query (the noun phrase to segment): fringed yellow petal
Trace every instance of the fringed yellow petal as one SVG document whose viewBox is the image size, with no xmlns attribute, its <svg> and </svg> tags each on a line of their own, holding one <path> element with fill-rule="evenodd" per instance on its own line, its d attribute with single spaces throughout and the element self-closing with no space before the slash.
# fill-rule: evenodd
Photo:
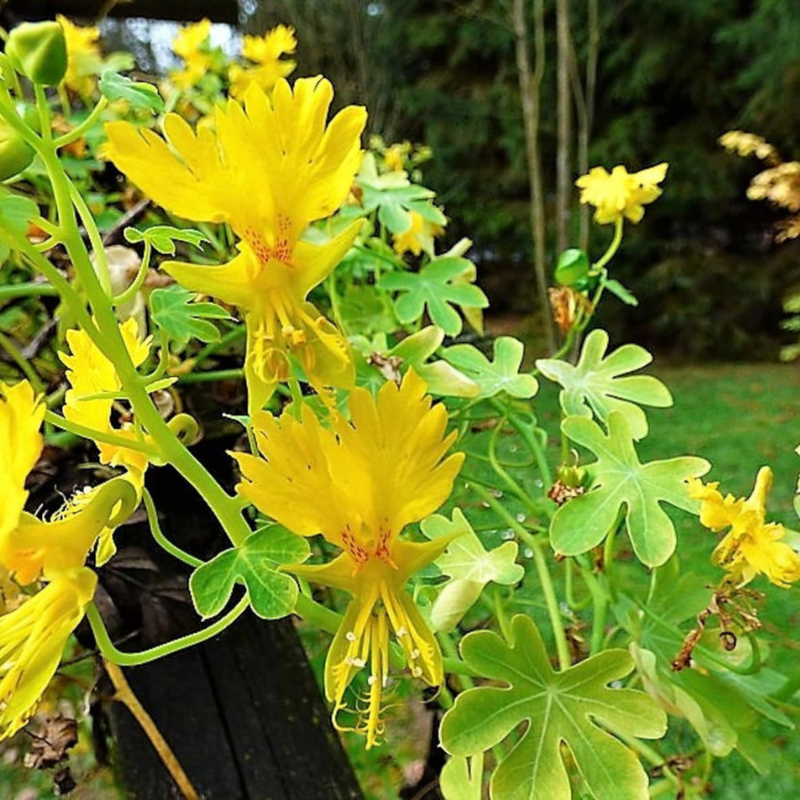
<svg viewBox="0 0 800 800">
<path fill-rule="evenodd" d="M 640 222 L 644 214 L 643 206 L 656 200 L 662 194 L 662 189 L 657 185 L 665 179 L 668 166 L 666 162 L 638 172 L 630 174 L 624 166 L 618 164 L 609 174 L 603 167 L 594 167 L 589 173 L 578 178 L 575 185 L 581 189 L 580 202 L 595 206 L 595 220 L 600 224 L 611 224 L 624 217 L 635 223 Z"/>
<path fill-rule="evenodd" d="M 739 586 L 744 585 L 760 574 L 765 575 L 773 584 L 785 588 L 800 579 L 800 556 L 787 543 L 780 541 L 787 534 L 782 525 L 766 522 L 766 500 L 772 485 L 772 470 L 768 467 L 762 467 L 758 473 L 753 491 L 747 499 L 741 498 L 737 499 L 730 495 L 723 497 L 714 483 L 703 486 L 699 481 L 690 485 L 690 495 L 701 500 L 701 523 L 715 532 L 730 528 L 713 552 L 712 560 L 728 572 L 728 579 Z"/>
<path fill-rule="evenodd" d="M 89 569 L 79 568 L 56 578 L 43 589 L 16 609 L 0 617 L 0 740 L 11 736 L 29 720 L 58 666 L 69 636 L 84 616 L 86 607 L 93 597 L 97 582 L 96 575 Z"/>
<path fill-rule="evenodd" d="M 111 433 L 124 438 L 136 439 L 137 435 L 131 428 L 116 429 L 111 422 L 111 414 L 114 401 L 110 398 L 85 399 L 101 394 L 119 392 L 122 385 L 114 365 L 100 350 L 84 330 L 74 329 L 66 332 L 66 339 L 71 353 L 62 353 L 61 359 L 67 368 L 66 376 L 71 388 L 66 392 L 63 413 L 67 419 L 99 433 Z M 96 441 L 102 462 L 114 466 L 127 467 L 140 473 L 147 469 L 148 456 L 140 451 L 101 441 Z M 138 333 L 138 323 L 133 317 L 120 324 L 120 333 L 135 367 L 141 366 L 149 355 L 152 337 L 141 340 Z"/>
<path fill-rule="evenodd" d="M 43 445 L 43 438 L 39 432 L 46 410 L 41 398 L 37 398 L 30 383 L 23 381 L 12 386 L 0 383 L 0 488 L 0 543 L 16 527 L 28 496 L 25 486 L 26 477 L 38 461 Z"/>
<path fill-rule="evenodd" d="M 43 577 L 50 579 L 61 573 L 82 566 L 95 542 L 101 536 L 110 537 L 110 532 L 129 517 L 138 505 L 139 495 L 135 485 L 123 475 L 73 497 L 47 522 L 41 521 L 31 515 L 24 514 L 17 528 L 0 541 L 0 562 L 13 573 L 20 584 L 25 585 Z"/>
</svg>

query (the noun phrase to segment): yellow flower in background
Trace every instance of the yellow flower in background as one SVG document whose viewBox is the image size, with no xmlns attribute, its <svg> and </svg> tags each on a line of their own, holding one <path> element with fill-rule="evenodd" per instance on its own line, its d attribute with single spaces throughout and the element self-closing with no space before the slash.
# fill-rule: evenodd
<svg viewBox="0 0 800 800">
<path fill-rule="evenodd" d="M 396 143 L 386 149 L 384 156 L 384 162 L 388 170 L 393 171 L 404 171 L 404 166 L 405 156 L 408 152 L 410 148 L 407 142 L 402 144 Z"/>
<path fill-rule="evenodd" d="M 68 58 L 68 66 L 63 82 L 69 89 L 83 96 L 91 93 L 94 86 L 94 77 L 98 74 L 101 63 L 101 53 L 99 44 L 100 30 L 96 27 L 83 27 L 75 25 L 65 17 L 59 14 L 56 19 L 63 29 L 66 41 Z"/>
<path fill-rule="evenodd" d="M 630 174 L 624 166 L 618 165 L 609 174 L 603 167 L 595 167 L 587 174 L 577 179 L 576 184 L 581 190 L 580 203 L 595 206 L 594 220 L 599 224 L 613 224 L 624 217 L 634 223 L 640 222 L 644 214 L 643 206 L 656 200 L 662 193 L 662 189 L 658 186 L 666 177 L 668 164 L 663 163 L 635 173 Z"/>
<path fill-rule="evenodd" d="M 109 531 L 130 515 L 139 502 L 133 484 L 121 477 L 108 481 L 68 501 L 62 509 L 45 522 L 24 511 L 27 494 L 24 488 L 27 474 L 35 465 L 41 453 L 43 440 L 39 430 L 44 414 L 44 406 L 27 381 L 10 387 L 0 383 L 0 441 L 0 474 L 3 490 L 0 512 L 0 564 L 13 574 L 22 586 L 41 578 L 52 579 L 61 572 L 81 567 L 101 533 L 111 538 Z"/>
<path fill-rule="evenodd" d="M 389 381 L 381 387 L 375 400 L 369 391 L 359 387 L 349 395 L 350 421 L 335 414 L 329 427 L 324 427 L 306 405 L 301 423 L 288 413 L 277 419 L 265 414 L 255 432 L 262 458 L 246 454 L 236 454 L 243 478 L 236 491 L 262 511 L 300 536 L 320 534 L 343 551 L 333 562 L 320 566 L 291 566 L 293 572 L 318 583 L 341 589 L 354 596 L 326 657 L 325 692 L 334 705 L 334 724 L 345 705 L 344 694 L 358 672 L 369 664 L 367 705 L 355 729 L 367 736 L 367 748 L 379 742 L 383 730 L 381 697 L 388 680 L 390 630 L 401 645 L 412 674 L 434 687 L 443 681 L 441 653 L 435 639 L 405 587 L 410 576 L 442 554 L 450 540 L 415 543 L 398 538 L 404 527 L 433 513 L 448 497 L 465 455 L 458 453 L 445 457 L 457 434 L 445 435 L 448 413 L 443 405 L 432 406 L 425 382 L 410 369 L 400 387 Z"/>
<path fill-rule="evenodd" d="M 241 98 L 252 82 L 266 92 L 271 92 L 278 80 L 289 76 L 297 66 L 295 61 L 281 57 L 295 53 L 297 45 L 294 28 L 279 24 L 262 37 L 247 35 L 243 37 L 242 56 L 249 61 L 254 62 L 255 66 L 242 66 L 238 64 L 232 64 L 229 71 L 230 93 L 234 98 Z"/>
<path fill-rule="evenodd" d="M 87 606 L 93 597 L 98 579 L 89 568 L 80 567 L 57 576 L 41 590 L 14 610 L 0 616 L 0 740 L 13 735 L 30 719 L 58 666 L 68 639 L 83 617 Z"/>
<path fill-rule="evenodd" d="M 410 211 L 411 223 L 409 229 L 401 233 L 393 235 L 393 248 L 399 256 L 409 252 L 418 257 L 423 251 L 432 256 L 434 252 L 434 239 L 445 231 L 443 227 L 427 219 L 415 211 Z"/>
<path fill-rule="evenodd" d="M 243 105 L 233 100 L 216 110 L 216 131 L 204 127 L 195 132 L 179 115 L 167 114 L 164 124 L 166 139 L 122 121 L 106 124 L 112 158 L 116 165 L 153 200 L 177 215 L 194 221 L 228 222 L 240 238 L 239 255 L 226 265 L 212 267 L 170 262 L 161 266 L 185 287 L 217 298 L 242 309 L 248 329 L 245 365 L 250 413 L 257 413 L 273 393 L 278 382 L 289 377 L 291 358 L 295 358 L 314 388 L 353 386 L 354 369 L 347 341 L 338 330 L 305 299 L 310 291 L 328 276 L 353 243 L 361 223 L 356 222 L 326 242 L 302 238 L 310 223 L 331 216 L 345 201 L 361 161 L 360 136 L 366 121 L 365 109 L 349 105 L 325 123 L 334 92 L 328 80 L 319 77 L 296 80 L 293 88 L 281 78 L 270 98 L 254 84 L 246 90 Z"/>
<path fill-rule="evenodd" d="M 743 157 L 754 155 L 761 160 L 777 163 L 778 155 L 776 148 L 759 135 L 737 130 L 726 132 L 717 141 L 728 151 Z"/>
<path fill-rule="evenodd" d="M 172 49 L 174 53 L 185 60 L 191 59 L 197 52 L 210 36 L 211 30 L 211 22 L 207 17 L 200 21 L 181 27 L 172 42 Z"/>
<path fill-rule="evenodd" d="M 738 585 L 745 585 L 762 573 L 774 584 L 784 588 L 800 579 L 800 556 L 787 543 L 780 541 L 787 533 L 781 524 L 766 522 L 766 499 L 772 485 L 772 470 L 768 467 L 762 467 L 758 473 L 753 493 L 747 498 L 735 498 L 731 495 L 724 496 L 718 491 L 716 482 L 705 485 L 697 478 L 690 482 L 690 496 L 701 500 L 701 524 L 715 532 L 730 529 L 714 550 L 713 560 L 729 573 L 731 580 Z"/>
<path fill-rule="evenodd" d="M 114 400 L 110 398 L 83 399 L 97 394 L 120 392 L 122 385 L 114 365 L 100 350 L 84 330 L 73 329 L 66 332 L 66 340 L 71 353 L 61 354 L 61 359 L 67 368 L 66 378 L 71 388 L 66 391 L 63 413 L 66 419 L 100 433 L 111 433 L 124 438 L 137 439 L 137 434 L 130 422 L 123 423 L 119 428 L 112 425 L 111 416 Z M 141 486 L 148 461 L 146 453 L 96 440 L 101 461 L 112 466 L 125 467 L 132 473 L 134 483 Z M 138 322 L 133 317 L 118 326 L 123 340 L 134 364 L 137 368 L 145 362 L 150 352 L 151 336 L 141 341 L 138 335 Z"/>
<path fill-rule="evenodd" d="M 211 55 L 201 50 L 211 34 L 211 23 L 209 19 L 204 19 L 199 22 L 182 27 L 172 42 L 172 51 L 184 60 L 184 68 L 178 71 L 174 71 L 169 74 L 170 81 L 180 89 L 187 90 L 193 87 L 207 72 L 212 62 Z"/>
</svg>

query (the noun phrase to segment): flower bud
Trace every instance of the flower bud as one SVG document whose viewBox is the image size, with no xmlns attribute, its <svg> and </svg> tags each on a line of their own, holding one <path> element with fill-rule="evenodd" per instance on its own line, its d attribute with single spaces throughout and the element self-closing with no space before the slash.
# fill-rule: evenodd
<svg viewBox="0 0 800 800">
<path fill-rule="evenodd" d="M 63 29 L 59 23 L 54 21 L 33 23 L 23 23 L 12 30 L 6 44 L 5 52 L 16 70 L 30 79 L 33 83 L 46 86 L 56 86 L 62 81 L 67 69 L 68 59 L 66 41 Z"/>
<path fill-rule="evenodd" d="M 33 159 L 35 154 L 33 149 L 20 135 L 4 122 L 0 120 L 0 182 L 16 175 L 29 166 Z"/>
</svg>

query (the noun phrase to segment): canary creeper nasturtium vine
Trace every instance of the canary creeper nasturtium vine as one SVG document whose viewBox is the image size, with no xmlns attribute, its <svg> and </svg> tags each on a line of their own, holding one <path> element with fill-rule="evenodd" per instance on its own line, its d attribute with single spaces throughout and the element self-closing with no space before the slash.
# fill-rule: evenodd
<svg viewBox="0 0 800 800">
<path fill-rule="evenodd" d="M 335 729 L 402 762 L 404 749 L 401 704 L 419 697 L 412 717 L 432 726 L 449 758 L 438 779 L 445 800 L 553 800 L 700 796 L 711 780 L 714 761 L 736 750 L 759 772 L 769 768 L 769 724 L 793 736 L 800 671 L 779 671 L 761 592 L 786 592 L 800 577 L 799 535 L 770 518 L 766 504 L 774 473 L 760 463 L 750 497 L 737 497 L 701 480 L 711 465 L 696 455 L 641 462 L 637 450 L 659 410 L 673 403 L 663 382 L 637 372 L 653 359 L 636 343 L 611 349 L 607 332 L 590 329 L 598 303 L 637 303 L 612 273 L 628 225 L 638 225 L 664 189 L 667 164 L 637 170 L 597 167 L 577 180 L 580 198 L 611 236 L 606 250 L 570 248 L 556 258 L 550 298 L 563 337 L 556 353 L 534 353 L 513 335 L 488 336 L 481 311 L 489 305 L 466 237 L 454 242 L 434 191 L 420 184 L 431 148 L 372 135 L 364 148 L 367 109 L 351 104 L 332 114 L 334 86 L 322 76 L 301 77 L 303 50 L 290 26 L 243 37 L 239 57 L 214 44 L 209 19 L 181 28 L 171 48 L 182 64 L 157 86 L 120 74 L 134 68 L 130 53 L 102 54 L 99 31 L 59 19 L 10 30 L 0 71 L 0 493 L 0 739 L 36 723 L 36 711 L 58 701 L 54 676 L 71 634 L 85 616 L 111 675 L 215 637 L 249 610 L 263 620 L 302 616 L 304 641 L 327 654 L 320 673 Z M 142 504 L 155 546 L 180 563 L 201 628 L 139 652 L 112 640 L 94 590 L 117 564 L 115 533 Z M 216 521 L 226 543 L 212 551 L 168 538 L 169 499 L 151 491 L 166 464 L 191 485 Z M 51 463 L 92 463 L 61 503 L 44 516 L 30 478 L 42 459 L 79 440 L 90 449 Z M 234 476 L 226 489 L 191 451 L 197 441 L 223 430 Z M 710 578 L 686 560 L 670 512 L 682 509 L 693 539 L 707 543 Z M 560 384 L 560 410 L 551 413 L 541 376 Z M 108 193 L 109 161 L 128 183 Z M 162 736 L 151 736 L 166 765 L 176 764 Z M 198 796 L 183 773 L 173 771 L 185 796 Z M 664 738 L 669 715 L 688 723 Z"/>
<path fill-rule="evenodd" d="M 613 735 L 657 739 L 666 732 L 666 714 L 649 696 L 638 690 L 608 688 L 608 684 L 625 678 L 634 668 L 633 659 L 624 650 L 607 650 L 561 672 L 554 672 L 538 629 L 529 618 L 519 615 L 510 622 L 511 642 L 490 631 L 472 632 L 462 640 L 461 653 L 466 663 L 480 674 L 502 685 L 475 687 L 460 694 L 442 722 L 442 746 L 455 756 L 475 755 L 498 745 L 523 721 L 527 729 L 496 770 L 491 783 L 493 795 L 511 800 L 540 800 L 570 796 L 571 790 L 562 743 L 566 744 L 574 763 L 594 798 L 647 798 L 648 778 L 635 753 Z"/>
<path fill-rule="evenodd" d="M 588 491 L 560 508 L 553 517 L 551 535 L 554 548 L 565 555 L 579 555 L 598 545 L 616 528 L 621 513 L 636 557 L 648 567 L 661 567 L 673 553 L 676 545 L 675 525 L 660 504 L 665 503 L 696 514 L 700 506 L 687 495 L 686 484 L 688 479 L 703 476 L 710 468 L 711 464 L 699 457 L 682 457 L 640 464 L 626 417 L 617 410 L 609 414 L 607 434 L 595 421 L 581 417 L 567 417 L 562 424 L 562 431 L 569 440 L 586 448 L 597 456 L 597 460 L 585 466 L 589 479 Z"/>
</svg>

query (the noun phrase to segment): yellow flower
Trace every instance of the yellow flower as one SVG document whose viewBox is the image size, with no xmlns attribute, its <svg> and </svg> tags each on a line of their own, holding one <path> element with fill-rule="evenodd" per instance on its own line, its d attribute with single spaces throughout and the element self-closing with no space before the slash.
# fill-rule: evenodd
<svg viewBox="0 0 800 800">
<path fill-rule="evenodd" d="M 212 60 L 210 54 L 202 51 L 202 47 L 208 40 L 211 30 L 211 23 L 209 19 L 204 19 L 199 22 L 182 27 L 172 42 L 172 51 L 184 60 L 184 69 L 170 73 L 169 77 L 173 84 L 184 91 L 192 88 L 205 75 L 209 68 Z"/>
<path fill-rule="evenodd" d="M 777 163 L 778 155 L 776 148 L 760 136 L 739 130 L 726 132 L 717 141 L 728 151 L 743 157 L 754 155 L 759 159 L 773 163 Z"/>
<path fill-rule="evenodd" d="M 93 597 L 97 582 L 96 575 L 88 568 L 80 567 L 56 577 L 40 591 L 14 610 L 0 616 L 0 740 L 11 736 L 29 720 L 58 666 L 69 636 L 84 616 L 86 607 Z"/>
<path fill-rule="evenodd" d="M 367 748 L 379 742 L 383 730 L 381 699 L 389 674 L 389 629 L 401 645 L 412 674 L 435 686 L 443 680 L 441 654 L 435 639 L 405 588 L 409 576 L 439 557 L 449 541 L 411 542 L 398 538 L 404 527 L 434 512 L 448 497 L 465 455 L 458 453 L 444 457 L 456 434 L 445 435 L 448 415 L 443 405 L 431 406 L 425 382 L 410 369 L 399 388 L 391 381 L 382 386 L 375 401 L 368 389 L 355 389 L 349 398 L 350 421 L 335 415 L 329 428 L 324 427 L 306 405 L 301 423 L 286 413 L 278 419 L 265 414 L 255 435 L 264 460 L 248 454 L 236 454 L 243 478 L 236 490 L 261 510 L 300 536 L 319 534 L 344 551 L 331 563 L 321 566 L 291 566 L 292 571 L 316 582 L 348 591 L 353 597 L 329 651 L 325 669 L 325 692 L 334 705 L 334 722 L 345 707 L 344 695 L 355 675 L 369 663 L 369 704 L 355 729 L 367 736 Z"/>
<path fill-rule="evenodd" d="M 78 329 L 73 329 L 66 332 L 66 339 L 71 354 L 62 354 L 61 359 L 67 368 L 66 378 L 71 388 L 66 392 L 63 412 L 66 419 L 100 433 L 111 433 L 124 438 L 137 439 L 137 435 L 130 422 L 123 423 L 120 429 L 111 424 L 111 414 L 114 403 L 113 398 L 83 399 L 101 393 L 117 393 L 123 388 L 114 364 L 103 354 L 85 331 Z M 147 466 L 148 460 L 147 455 L 137 450 L 97 441 L 101 461 L 112 466 L 125 467 L 141 478 Z M 151 337 L 141 341 L 138 336 L 138 324 L 135 318 L 130 318 L 118 327 L 135 367 L 140 367 L 149 356 Z"/>
<path fill-rule="evenodd" d="M 415 211 L 410 211 L 411 223 L 409 229 L 399 234 L 393 234 L 393 247 L 396 253 L 402 256 L 405 252 L 410 252 L 417 257 L 424 251 L 430 255 L 434 253 L 434 238 L 444 233 L 444 228 L 430 221 Z"/>
<path fill-rule="evenodd" d="M 206 41 L 209 37 L 211 32 L 211 22 L 207 17 L 200 21 L 181 27 L 172 42 L 172 49 L 175 54 L 187 61 L 193 57 Z"/>
<path fill-rule="evenodd" d="M 654 201 L 661 195 L 662 191 L 657 185 L 665 179 L 668 164 L 663 163 L 635 173 L 629 174 L 624 166 L 617 165 L 610 174 L 602 167 L 595 167 L 587 174 L 577 179 L 576 184 L 581 190 L 580 203 L 592 205 L 596 208 L 594 219 L 599 224 L 608 224 L 615 223 L 623 217 L 634 223 L 640 222 L 644 214 L 643 206 Z"/>
<path fill-rule="evenodd" d="M 27 493 L 24 489 L 27 474 L 38 460 L 43 444 L 39 429 L 45 411 L 40 398 L 36 398 L 30 383 L 22 382 L 11 387 L 0 384 L 0 392 L 6 399 L 0 401 L 0 474 L 3 488 L 3 501 L 0 507 L 0 564 L 12 573 L 20 584 L 25 585 L 43 577 L 51 579 L 62 572 L 82 566 L 90 550 L 102 533 L 110 539 L 110 531 L 133 511 L 138 503 L 137 492 L 131 482 L 122 477 L 108 481 L 72 499 L 46 523 L 23 511 Z"/>
<path fill-rule="evenodd" d="M 764 574 L 773 584 L 786 588 L 790 583 L 800 580 L 800 556 L 785 542 L 780 541 L 787 533 L 781 524 L 766 522 L 766 499 L 772 485 L 772 470 L 768 467 L 762 467 L 758 473 L 754 489 L 750 497 L 737 499 L 731 495 L 723 496 L 717 489 L 718 483 L 703 484 L 699 479 L 690 480 L 689 491 L 691 497 L 701 500 L 701 524 L 716 532 L 731 528 L 715 548 L 713 560 L 729 573 L 731 580 L 738 585 L 746 585 L 759 574 Z"/>
<path fill-rule="evenodd" d="M 404 167 L 404 157 L 408 150 L 407 144 L 402 144 L 396 143 L 387 148 L 384 154 L 384 161 L 388 170 L 393 171 L 403 171 Z"/>
<path fill-rule="evenodd" d="M 101 65 L 101 54 L 98 42 L 100 35 L 99 27 L 84 27 L 76 26 L 60 13 L 56 18 L 64 32 L 66 41 L 68 58 L 68 66 L 63 82 L 70 89 L 83 96 L 90 94 L 93 88 L 93 78 L 98 72 Z"/>
<path fill-rule="evenodd" d="M 344 109 L 325 125 L 333 91 L 329 81 L 318 77 L 296 80 L 293 90 L 284 79 L 278 81 L 271 99 L 254 84 L 246 90 L 243 106 L 230 99 L 226 108 L 216 108 L 216 132 L 203 127 L 195 133 L 177 114 L 167 114 L 164 125 L 166 139 L 122 121 L 106 124 L 113 161 L 147 194 L 174 214 L 196 221 L 228 222 L 241 239 L 238 256 L 226 265 L 214 267 L 169 262 L 162 267 L 183 285 L 243 309 L 248 335 L 245 365 L 251 415 L 262 408 L 280 380 L 286 380 L 294 356 L 315 388 L 353 385 L 354 370 L 347 341 L 305 298 L 329 274 L 351 246 L 361 223 L 355 223 L 322 245 L 300 238 L 311 222 L 332 215 L 345 200 L 361 161 L 360 136 L 366 121 L 365 109 L 353 106 Z"/>
<path fill-rule="evenodd" d="M 296 67 L 296 61 L 281 58 L 286 54 L 293 54 L 297 46 L 294 28 L 279 24 L 262 37 L 252 36 L 243 36 L 242 56 L 257 65 L 252 67 L 243 67 L 237 64 L 232 65 L 229 70 L 230 94 L 237 98 L 241 98 L 250 84 L 254 83 L 266 92 L 271 92 L 279 79 L 288 77 Z"/>
</svg>

